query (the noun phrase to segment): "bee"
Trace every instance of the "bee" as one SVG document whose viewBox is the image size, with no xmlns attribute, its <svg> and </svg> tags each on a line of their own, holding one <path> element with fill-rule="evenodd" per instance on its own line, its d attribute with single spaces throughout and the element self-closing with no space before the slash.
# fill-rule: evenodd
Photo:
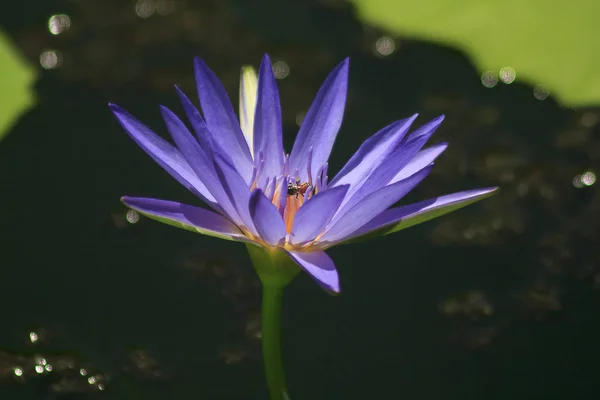
<svg viewBox="0 0 600 400">
<path fill-rule="evenodd" d="M 297 199 L 299 194 L 304 198 L 304 196 L 308 189 L 308 188 L 312 186 L 307 182 L 301 183 L 300 179 L 297 179 L 295 183 L 288 183 L 287 195 L 292 197 L 294 194 Z"/>
</svg>

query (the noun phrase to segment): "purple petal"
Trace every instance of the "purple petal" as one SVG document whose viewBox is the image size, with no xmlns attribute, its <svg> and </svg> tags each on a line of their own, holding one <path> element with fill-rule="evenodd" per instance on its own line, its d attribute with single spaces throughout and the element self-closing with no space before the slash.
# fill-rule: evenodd
<svg viewBox="0 0 600 400">
<path fill-rule="evenodd" d="M 275 193 L 277 177 L 273 177 L 272 179 L 268 180 L 267 186 L 266 186 L 264 194 L 268 199 L 272 199 Z"/>
<path fill-rule="evenodd" d="M 399 207 L 386 210 L 351 235 L 345 238 L 345 240 L 369 234 L 384 235 L 404 229 L 427 221 L 438 217 L 466 206 L 495 194 L 498 188 L 494 187 L 467 191 L 446 195 Z"/>
<path fill-rule="evenodd" d="M 443 120 L 443 116 L 435 119 L 427 123 L 412 133 L 408 139 L 397 147 L 365 180 L 358 188 L 355 187 L 351 189 L 338 213 L 334 218 L 334 221 L 338 220 L 354 206 L 368 196 L 390 183 L 391 179 L 407 165 L 432 135 Z"/>
<path fill-rule="evenodd" d="M 200 198 L 213 207 L 218 209 L 215 199 L 202 181 L 196 174 L 179 150 L 157 135 L 151 130 L 120 107 L 114 104 L 109 104 L 110 108 L 117 118 L 121 125 L 133 140 L 156 162 L 181 184 Z"/>
<path fill-rule="evenodd" d="M 205 122 L 197 108 L 195 107 L 191 101 L 179 87 L 175 86 L 175 88 L 180 99 L 182 105 L 198 141 L 201 147 L 207 155 L 211 156 L 213 151 L 213 145 L 212 136 Z"/>
<path fill-rule="evenodd" d="M 299 208 L 295 216 L 291 232 L 291 240 L 293 244 L 305 243 L 314 239 L 323 232 L 325 228 L 337 211 L 343 200 L 350 185 L 343 185 L 318 193 Z"/>
<path fill-rule="evenodd" d="M 185 125 L 174 113 L 164 106 L 161 106 L 161 111 L 168 129 L 174 141 L 197 176 L 202 176 L 204 183 L 219 205 L 229 218 L 238 223 L 242 222 L 237 213 L 235 208 L 229 199 L 223 188 L 223 184 L 218 177 L 211 161 L 199 144 Z"/>
<path fill-rule="evenodd" d="M 203 234 L 229 240 L 249 242 L 250 240 L 230 221 L 216 213 L 200 208 L 176 202 L 149 198 L 123 197 L 121 200 L 125 205 L 148 217 L 167 224 L 184 229 Z"/>
<path fill-rule="evenodd" d="M 263 193 L 260 189 L 255 189 L 250 196 L 249 206 L 250 214 L 260 238 L 270 245 L 275 246 L 279 244 L 285 239 L 286 233 L 286 228 L 282 218 L 277 209 Z"/>
<path fill-rule="evenodd" d="M 301 125 L 290 156 L 290 171 L 299 170 L 301 180 L 305 181 L 308 175 L 304 168 L 311 146 L 313 150 L 313 159 L 311 165 L 311 173 L 313 177 L 317 175 L 318 170 L 328 159 L 343 118 L 347 89 L 349 61 L 347 58 L 332 71 L 319 90 Z"/>
<path fill-rule="evenodd" d="M 287 251 L 283 250 L 288 253 L 291 259 L 295 262 L 314 279 L 316 280 L 318 284 L 327 290 L 336 293 L 340 293 L 340 285 L 338 273 L 332 260 L 325 252 L 319 250 L 308 252 Z"/>
<path fill-rule="evenodd" d="M 332 187 L 345 184 L 350 184 L 354 186 L 361 182 L 378 166 L 392 153 L 404 136 L 418 115 L 416 114 L 410 118 L 395 122 L 382 129 L 374 135 L 367 139 L 330 183 L 328 187 Z"/>
<path fill-rule="evenodd" d="M 227 150 L 233 164 L 245 181 L 249 184 L 252 174 L 253 164 L 251 155 L 230 101 L 226 92 L 220 81 L 201 59 L 197 57 L 194 61 L 196 82 L 197 86 L 198 94 L 206 122 L 215 142 L 222 148 Z"/>
<path fill-rule="evenodd" d="M 444 152 L 448 145 L 447 143 L 440 143 L 423 150 L 417 153 L 406 166 L 401 169 L 392 179 L 389 184 L 395 183 L 412 175 L 426 166 L 434 162 L 439 155 Z"/>
<path fill-rule="evenodd" d="M 282 139 L 282 127 L 280 101 L 277 87 L 271 64 L 270 58 L 266 54 L 263 58 L 259 71 L 258 90 L 256 109 L 254 123 L 254 140 L 253 145 L 255 158 L 261 150 L 265 158 L 261 180 L 265 181 L 269 177 L 275 176 L 280 174 L 284 159 Z M 258 186 L 263 186 L 261 181 Z"/>
<path fill-rule="evenodd" d="M 399 200 L 411 190 L 426 177 L 431 170 L 432 166 L 428 166 L 405 180 L 396 183 L 392 185 L 386 186 L 375 192 L 365 197 L 361 202 L 357 204 L 344 215 L 328 229 L 319 242 L 334 242 L 342 240 L 356 231 Z"/>
<path fill-rule="evenodd" d="M 217 174 L 227 195 L 242 223 L 253 235 L 257 234 L 249 209 L 250 191 L 248 186 L 232 164 L 229 161 L 218 153 L 215 153 L 214 163 Z"/>
</svg>

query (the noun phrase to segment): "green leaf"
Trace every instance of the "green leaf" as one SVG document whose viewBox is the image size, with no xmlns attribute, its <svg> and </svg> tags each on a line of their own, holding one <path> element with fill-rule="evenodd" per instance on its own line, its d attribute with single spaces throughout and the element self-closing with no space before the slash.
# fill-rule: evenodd
<svg viewBox="0 0 600 400">
<path fill-rule="evenodd" d="M 26 62 L 14 48 L 2 31 L 0 31 L 0 137 L 0 141 L 5 136 L 17 119 L 35 103 L 35 96 L 30 87 L 36 76 L 34 68 Z"/>
<path fill-rule="evenodd" d="M 600 54 L 596 45 L 600 32 L 598 17 L 600 13 L 600 2 L 596 0 L 576 0 L 551 6 L 544 0 L 502 0 L 462 0 L 458 2 L 451 0 L 418 1 L 378 0 L 352 0 L 362 20 L 392 33 L 454 46 L 466 52 L 480 72 L 491 71 L 498 73 L 503 67 L 512 67 L 516 72 L 517 81 L 522 81 L 534 85 L 544 85 L 552 95 L 568 106 L 582 106 L 600 102 Z"/>
</svg>

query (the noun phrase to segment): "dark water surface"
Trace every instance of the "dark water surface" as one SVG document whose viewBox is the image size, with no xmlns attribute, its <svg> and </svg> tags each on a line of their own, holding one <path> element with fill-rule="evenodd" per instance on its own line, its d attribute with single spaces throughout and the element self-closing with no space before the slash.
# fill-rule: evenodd
<svg viewBox="0 0 600 400">
<path fill-rule="evenodd" d="M 237 106 L 239 66 L 258 63 L 264 51 L 289 66 L 289 75 L 279 81 L 283 107 L 285 144 L 289 150 L 297 129 L 296 119 L 308 106 L 326 74 L 347 55 L 351 57 L 349 98 L 344 123 L 334 149 L 330 170 L 337 171 L 364 139 L 392 121 L 420 112 L 418 124 L 442 113 L 448 117 L 431 142 L 451 142 L 430 176 L 406 201 L 479 187 L 502 186 L 499 195 L 424 225 L 369 242 L 335 248 L 329 252 L 341 272 L 342 296 L 329 297 L 303 274 L 286 289 L 284 304 L 284 355 L 292 399 L 593 399 L 600 388 L 600 261 L 597 250 L 600 207 L 597 185 L 572 184 L 575 176 L 600 169 L 599 108 L 568 110 L 551 99 L 536 100 L 532 87 L 518 83 L 485 88 L 472 64 L 460 51 L 396 37 L 396 50 L 387 57 L 375 54 L 372 44 L 385 33 L 363 25 L 343 1 L 158 1 L 156 12 L 148 18 L 137 17 L 134 1 L 35 1 L 3 4 L 0 22 L 21 52 L 37 66 L 43 49 L 54 48 L 63 54 L 60 68 L 41 71 L 36 86 L 38 104 L 17 123 L 0 145 L 0 302 L 3 306 L 0 334 L 0 399 L 266 399 L 258 334 L 259 330 L 260 287 L 243 245 L 184 232 L 143 218 L 130 224 L 118 199 L 124 194 L 196 202 L 195 198 L 152 161 L 125 134 L 107 108 L 108 100 L 118 103 L 162 134 L 166 132 L 157 107 L 161 103 L 181 112 L 172 84 L 180 84 L 188 94 L 194 94 L 192 57 L 202 56 L 226 85 Z M 72 28 L 56 37 L 48 33 L 47 20 L 54 13 L 69 14 Z"/>
</svg>

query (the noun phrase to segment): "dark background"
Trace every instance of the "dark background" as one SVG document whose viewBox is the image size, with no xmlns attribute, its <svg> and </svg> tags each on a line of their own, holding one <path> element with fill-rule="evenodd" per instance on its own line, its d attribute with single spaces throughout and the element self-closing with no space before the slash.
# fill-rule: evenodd
<svg viewBox="0 0 600 400">
<path fill-rule="evenodd" d="M 224 82 L 237 109 L 239 67 L 244 64 L 258 65 L 263 52 L 289 66 L 289 76 L 279 80 L 283 108 L 285 144 L 289 150 L 297 129 L 296 117 L 306 110 L 327 73 L 346 56 L 351 57 L 349 93 L 345 119 L 332 156 L 330 171 L 337 171 L 364 139 L 392 121 L 420 112 L 418 124 L 442 113 L 448 117 L 431 142 L 450 141 L 450 146 L 427 179 L 406 201 L 480 187 L 501 186 L 498 195 L 445 217 L 377 240 L 331 249 L 342 279 L 342 296 L 329 297 L 303 274 L 287 288 L 284 301 L 284 356 L 292 399 L 594 399 L 600 388 L 600 259 L 596 249 L 600 204 L 597 187 L 577 184 L 577 175 L 600 168 L 599 108 L 573 109 L 534 97 L 532 87 L 520 83 L 484 88 L 480 75 L 462 51 L 394 36 L 395 51 L 386 57 L 374 51 L 374 43 L 386 33 L 362 24 L 346 1 L 157 1 L 149 18 L 138 17 L 135 1 L 79 1 L 40 0 L 3 3 L 0 24 L 22 54 L 40 69 L 35 88 L 38 101 L 0 144 L 0 399 L 263 399 L 267 397 L 260 355 L 260 287 L 243 245 L 181 231 L 143 218 L 132 225 L 118 199 L 125 194 L 197 203 L 193 196 L 165 173 L 126 136 L 106 106 L 115 101 L 161 133 L 166 133 L 157 106 L 164 103 L 181 113 L 173 83 L 194 94 L 192 58 L 200 55 Z M 71 16 L 71 28 L 56 36 L 48 33 L 48 19 L 59 12 Z M 59 52 L 59 65 L 43 70 L 39 55 L 48 48 Z"/>
</svg>

